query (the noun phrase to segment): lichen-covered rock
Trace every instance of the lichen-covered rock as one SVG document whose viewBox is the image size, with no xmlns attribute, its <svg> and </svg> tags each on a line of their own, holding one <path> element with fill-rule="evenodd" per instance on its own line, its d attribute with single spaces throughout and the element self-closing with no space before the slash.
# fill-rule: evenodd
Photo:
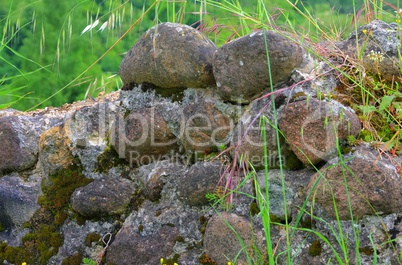
<svg viewBox="0 0 402 265">
<path fill-rule="evenodd" d="M 96 260 L 101 259 L 104 254 L 104 248 L 105 246 L 102 240 L 107 243 L 117 227 L 117 222 L 111 223 L 103 221 L 90 221 L 88 220 L 82 225 L 77 224 L 74 220 L 67 220 L 62 227 L 61 230 L 64 237 L 64 243 L 59 249 L 58 253 L 49 260 L 47 264 L 63 264 L 63 261 L 66 257 L 70 257 L 79 253 L 86 257 Z M 99 240 L 93 240 L 98 236 Z"/>
<path fill-rule="evenodd" d="M 269 91 L 271 82 L 274 86 L 281 82 L 288 80 L 293 69 L 299 66 L 303 60 L 303 49 L 297 44 L 279 33 L 272 31 L 258 31 L 237 39 L 226 44 L 219 48 L 215 54 L 212 64 L 218 92 L 224 99 L 238 103 L 248 103 L 252 100 L 262 95 L 263 91 Z M 265 37 L 268 45 L 271 76 L 270 78 L 267 62 L 267 55 L 265 41 Z"/>
<path fill-rule="evenodd" d="M 168 89 L 194 87 L 198 88 L 207 87 L 215 84 L 214 78 L 212 72 L 211 60 L 216 47 L 213 43 L 197 30 L 189 26 L 185 25 L 167 22 L 153 27 L 143 34 L 126 55 L 121 64 L 120 69 L 120 76 L 124 84 L 124 88 L 129 89 L 135 84 L 151 84 L 161 88 Z"/>
<path fill-rule="evenodd" d="M 41 190 L 40 186 L 41 180 L 38 175 L 31 175 L 28 179 L 24 180 L 19 176 L 15 174 L 0 177 L 0 227 L 4 230 L 8 230 L 9 233 L 12 228 L 23 226 L 23 223 L 29 221 L 32 217 L 35 211 L 40 208 L 37 202 L 38 198 L 41 194 Z"/>
<path fill-rule="evenodd" d="M 97 165 L 92 161 L 96 161 L 100 153 L 104 151 L 107 146 L 107 139 L 109 135 L 111 125 L 118 110 L 119 101 L 114 98 L 114 101 L 110 101 L 111 96 L 107 96 L 104 101 L 96 102 L 83 106 L 72 112 L 72 114 L 67 116 L 64 125 L 65 134 L 70 144 L 69 145 L 73 155 L 78 158 L 87 174 L 91 174 L 91 178 L 95 178 L 93 173 L 95 170 Z"/>
<path fill-rule="evenodd" d="M 79 149 L 83 149 L 90 146 L 105 146 L 109 131 L 110 126 L 113 121 L 115 114 L 118 110 L 117 104 L 118 106 L 119 101 L 110 102 L 109 99 L 103 102 L 95 103 L 91 105 L 83 106 L 72 113 L 65 122 L 65 130 L 73 146 Z"/>
<path fill-rule="evenodd" d="M 227 264 L 228 261 L 233 261 L 237 256 L 238 258 L 236 264 L 247 264 L 247 260 L 245 252 L 247 252 L 250 258 L 259 263 L 264 264 L 265 256 L 259 257 L 258 250 L 260 253 L 264 253 L 264 244 L 263 237 L 260 230 L 253 226 L 248 218 L 225 212 L 217 213 L 209 220 L 204 237 L 204 252 L 215 262 L 220 265 Z M 240 237 L 243 244 L 240 243 L 238 237 Z M 254 249 L 256 247 L 259 249 Z"/>
<path fill-rule="evenodd" d="M 25 116 L 6 116 L 0 118 L 0 175 L 3 173 L 15 170 L 20 171 L 34 166 L 38 158 L 38 143 L 41 132 L 49 128 L 55 123 L 54 119 L 48 119 L 43 116 L 37 116 L 33 117 Z"/>
<path fill-rule="evenodd" d="M 281 150 L 280 155 L 278 152 L 278 146 L 277 135 L 274 126 L 274 113 L 269 99 L 260 99 L 252 102 L 249 107 L 243 114 L 237 124 L 234 131 L 231 144 L 234 147 L 231 151 L 232 157 L 240 157 L 241 155 L 245 158 L 257 168 L 263 167 L 265 162 L 264 155 L 265 157 L 264 146 L 266 143 L 267 153 L 266 160 L 268 164 L 269 168 L 280 168 L 280 161 L 284 167 L 290 169 L 295 169 L 300 168 L 301 164 L 289 147 L 284 138 L 279 133 L 279 142 Z M 266 124 L 265 129 L 266 137 L 265 142 L 262 136 L 262 123 L 259 121 L 264 117 Z"/>
<path fill-rule="evenodd" d="M 68 168 L 73 162 L 73 158 L 71 153 L 70 140 L 65 134 L 64 126 L 56 126 L 42 133 L 39 140 L 39 163 L 46 175 L 55 174 L 59 170 Z"/>
<path fill-rule="evenodd" d="M 302 173 L 296 174 L 292 171 L 270 170 L 268 174 L 268 182 L 266 179 L 265 172 L 261 171 L 256 174 L 256 178 L 260 189 L 262 194 L 266 194 L 268 188 L 269 195 L 270 213 L 271 221 L 282 222 L 286 220 L 286 216 L 290 221 L 291 217 L 291 211 L 294 206 L 295 200 L 296 191 L 297 186 L 292 183 L 292 181 L 297 181 L 297 179 Z M 286 210 L 284 202 L 283 192 L 284 188 L 286 191 Z M 281 174 L 283 174 L 283 178 L 287 180 L 283 182 L 285 187 L 282 187 L 282 183 Z M 307 185 L 308 181 L 304 184 Z M 267 182 L 269 186 L 267 188 Z"/>
<path fill-rule="evenodd" d="M 330 217 L 335 218 L 334 201 L 335 201 L 339 217 L 342 219 L 351 219 L 349 205 L 350 202 L 351 210 L 354 219 L 359 219 L 365 215 L 388 214 L 398 212 L 402 209 L 402 178 L 397 172 L 396 166 L 386 157 L 382 157 L 378 151 L 371 149 L 367 144 L 363 144 L 356 147 L 355 151 L 343 157 L 344 164 L 340 163 L 338 158 L 329 161 L 325 167 L 311 179 L 308 190 L 314 188 L 312 195 L 309 199 L 314 201 L 315 205 L 322 207 Z"/>
<path fill-rule="evenodd" d="M 124 265 L 141 264 L 148 265 L 159 264 L 162 257 L 166 257 L 173 252 L 173 248 L 176 242 L 176 238 L 180 235 L 178 229 L 174 227 L 165 226 L 151 235 L 142 236 L 131 228 L 126 226 L 124 226 L 117 234 L 112 244 L 108 249 L 107 257 L 107 261 L 115 264 Z"/>
<path fill-rule="evenodd" d="M 345 141 L 351 135 L 356 136 L 360 131 L 361 127 L 360 120 L 352 109 L 348 108 L 333 100 L 329 101 L 321 101 L 314 98 L 290 103 L 282 109 L 279 115 L 279 128 L 283 133 L 297 157 L 306 165 L 316 164 L 324 160 L 328 160 L 332 156 L 336 154 L 337 148 L 337 138 L 341 141 Z"/>
<path fill-rule="evenodd" d="M 168 191 L 162 197 L 159 204 L 146 200 L 138 211 L 133 211 L 125 220 L 121 229 L 116 235 L 113 242 L 108 249 L 106 260 L 118 264 L 147 264 L 151 265 L 160 263 L 160 258 L 170 259 L 171 262 L 174 257 L 177 264 L 198 264 L 197 259 L 200 254 L 200 250 L 202 243 L 202 235 L 201 230 L 207 217 L 203 217 L 203 213 L 197 208 L 183 207 L 174 196 L 174 186 L 166 184 L 164 190 Z M 171 179 L 178 177 L 175 174 L 171 174 Z"/>
<path fill-rule="evenodd" d="M 181 126 L 182 128 L 180 136 L 181 141 L 184 147 L 187 152 L 196 152 L 201 153 L 207 150 L 215 149 L 216 151 L 221 145 L 225 146 L 229 141 L 230 132 L 232 131 L 234 126 L 233 121 L 229 116 L 224 114 L 215 106 L 214 102 L 210 102 L 205 100 L 191 102 L 191 103 L 184 107 L 183 112 L 183 116 L 184 118 Z"/>
<path fill-rule="evenodd" d="M 135 189 L 134 184 L 129 180 L 120 178 L 122 179 L 106 179 L 96 180 L 83 187 L 81 187 L 75 190 L 71 197 L 72 208 L 83 216 L 94 217 L 123 214 L 130 202 Z"/>
<path fill-rule="evenodd" d="M 401 81 L 401 71 L 400 55 L 402 51 L 401 48 L 401 41 L 398 23 L 387 23 L 380 20 L 374 20 L 368 24 L 361 26 L 357 30 L 352 32 L 347 40 L 338 44 L 340 50 L 361 63 L 364 69 L 374 75 L 378 75 L 383 80 L 389 82 Z"/>
<path fill-rule="evenodd" d="M 224 168 L 222 164 L 218 161 L 219 162 L 198 162 L 191 166 L 191 168 L 186 172 L 178 183 L 177 190 L 179 198 L 185 203 L 189 205 L 194 206 L 207 205 L 209 202 L 205 196 L 208 193 L 214 193 L 219 181 Z"/>
<path fill-rule="evenodd" d="M 112 127 L 111 138 L 111 144 L 122 159 L 123 157 L 132 166 L 136 166 L 149 163 L 155 161 L 164 159 L 178 148 L 176 136 L 170 131 L 169 127 L 164 118 L 163 109 L 158 106 L 150 108 L 145 108 L 131 111 L 125 118 L 122 114 L 118 114 Z"/>
</svg>

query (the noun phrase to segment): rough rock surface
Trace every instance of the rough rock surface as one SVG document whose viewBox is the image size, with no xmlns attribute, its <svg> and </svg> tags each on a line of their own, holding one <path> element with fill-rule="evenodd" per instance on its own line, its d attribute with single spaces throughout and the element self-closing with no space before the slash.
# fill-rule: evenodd
<svg viewBox="0 0 402 265">
<path fill-rule="evenodd" d="M 367 144 L 357 146 L 352 153 L 343 157 L 344 164 L 337 158 L 330 160 L 324 168 L 312 178 L 308 187 L 309 191 L 315 184 L 314 194 L 310 199 L 315 201 L 316 204 L 324 208 L 331 217 L 335 217 L 334 203 L 333 199 L 335 200 L 337 207 L 338 214 L 341 219 L 350 219 L 349 201 L 354 218 L 359 219 L 365 215 L 388 214 L 400 211 L 402 208 L 402 178 L 397 172 L 396 165 L 393 164 L 392 158 L 383 155 L 378 151 L 371 149 Z M 347 184 L 345 187 L 345 180 Z"/>
<path fill-rule="evenodd" d="M 231 144 L 236 147 L 231 152 L 233 157 L 244 155 L 255 167 L 260 168 L 264 166 L 264 141 L 260 124 L 261 119 L 266 119 L 266 137 L 267 161 L 270 168 L 279 168 L 282 160 L 282 165 L 286 168 L 295 169 L 300 168 L 301 164 L 299 160 L 295 156 L 281 135 L 279 135 L 279 141 L 281 148 L 281 154 L 278 153 L 278 149 L 277 136 L 274 127 L 274 113 L 272 105 L 269 99 L 261 99 L 252 102 L 240 118 L 234 131 Z"/>
<path fill-rule="evenodd" d="M 150 235 L 142 236 L 131 227 L 123 227 L 116 236 L 116 239 L 110 247 L 107 257 L 107 261 L 116 264 L 127 265 L 138 264 L 151 265 L 160 263 L 160 257 L 167 257 L 173 250 L 176 240 L 179 235 L 178 229 L 174 227 L 164 226 L 154 234 Z"/>
<path fill-rule="evenodd" d="M 251 260 L 257 261 L 259 253 L 252 247 L 257 247 L 260 253 L 264 253 L 264 242 L 261 232 L 262 230 L 252 226 L 250 220 L 244 217 L 229 213 L 222 212 L 216 214 L 210 219 L 206 228 L 204 239 L 204 251 L 211 259 L 219 264 L 227 264 L 227 262 L 235 259 L 236 255 L 240 253 L 236 264 L 247 264 L 246 251 L 251 258 Z M 240 244 L 239 240 L 232 229 L 236 231 L 237 235 L 241 238 L 243 244 Z"/>
<path fill-rule="evenodd" d="M 181 124 L 183 129 L 180 136 L 182 140 L 183 145 L 187 152 L 201 152 L 213 149 L 217 149 L 222 145 L 226 146 L 229 140 L 230 133 L 233 128 L 233 121 L 231 118 L 224 114 L 211 102 L 201 100 L 199 101 L 195 101 L 187 105 L 183 110 L 183 115 L 185 124 Z"/>
<path fill-rule="evenodd" d="M 38 143 L 41 132 L 47 129 L 57 121 L 48 118 L 42 115 L 42 116 L 33 117 L 19 116 L 6 116 L 0 118 L 0 146 L 2 147 L 0 150 L 0 174 L 11 171 L 27 169 L 34 166 L 38 158 Z"/>
<path fill-rule="evenodd" d="M 22 226 L 24 222 L 28 222 L 34 213 L 39 207 L 37 202 L 38 198 L 41 194 L 40 183 L 40 179 L 38 175 L 32 175 L 26 180 L 21 179 L 19 175 L 13 174 L 0 178 L 0 224 L 3 229 L 6 230 L 10 229 L 16 226 Z"/>
<path fill-rule="evenodd" d="M 177 188 L 179 198 L 185 203 L 191 206 L 196 206 L 207 205 L 209 201 L 206 199 L 205 195 L 208 193 L 214 193 L 215 189 L 218 185 L 220 178 L 221 172 L 223 172 L 223 165 L 218 161 L 216 162 L 198 162 L 191 166 L 189 170 L 183 174 L 182 179 L 178 184 L 179 184 Z"/>
<path fill-rule="evenodd" d="M 96 180 L 83 187 L 76 189 L 71 197 L 72 208 L 83 216 L 92 217 L 98 217 L 106 215 L 118 215 L 124 213 L 132 198 L 131 196 L 134 192 L 134 185 L 131 181 L 121 178 L 117 179 L 108 179 Z"/>
<path fill-rule="evenodd" d="M 135 43 L 121 63 L 119 74 L 125 86 L 129 89 L 135 84 L 149 83 L 158 87 L 169 89 L 193 87 L 198 88 L 207 87 L 215 84 L 211 63 L 213 54 L 217 47 L 199 31 L 189 26 L 185 25 L 167 22 L 157 25 L 149 30 Z"/>
<path fill-rule="evenodd" d="M 361 127 L 360 120 L 352 109 L 348 108 L 333 100 L 329 101 L 321 101 L 312 97 L 311 99 L 289 103 L 286 107 L 282 109 L 279 115 L 279 127 L 288 141 L 292 149 L 300 160 L 306 165 L 316 164 L 324 160 L 328 160 L 331 156 L 336 155 L 337 147 L 337 137 L 340 141 L 345 141 L 349 135 L 356 136 L 360 131 Z"/>
<path fill-rule="evenodd" d="M 401 44 L 398 26 L 396 23 L 387 23 L 379 20 L 375 20 L 370 23 L 359 27 L 356 32 L 351 33 L 347 40 L 338 44 L 339 49 L 356 60 L 360 55 L 361 59 L 361 63 L 365 70 L 372 74 L 377 75 L 383 80 L 388 82 L 401 81 L 400 62 Z"/>
<path fill-rule="evenodd" d="M 172 133 L 163 117 L 162 109 L 158 108 L 145 108 L 130 112 L 125 118 L 122 114 L 117 115 L 115 122 L 112 128 L 111 142 L 114 148 L 121 158 L 125 159 L 132 165 L 138 165 L 145 164 L 162 159 L 168 154 L 174 151 L 178 146 L 176 136 Z"/>
<path fill-rule="evenodd" d="M 65 135 L 65 131 L 64 126 L 56 126 L 42 133 L 39 140 L 39 163 L 46 174 L 55 174 L 59 170 L 68 168 L 73 162 L 73 157 L 71 153 L 70 144 L 69 138 Z"/>
<path fill-rule="evenodd" d="M 213 70 L 216 81 L 218 92 L 225 100 L 245 104 L 262 95 L 263 92 L 269 90 L 271 81 L 274 86 L 281 82 L 286 81 L 290 78 L 292 70 L 300 65 L 303 60 L 303 51 L 300 46 L 284 36 L 272 31 L 265 31 L 265 35 L 262 31 L 258 31 L 237 39 L 226 44 L 219 48 L 214 56 L 213 63 Z M 267 55 L 264 37 L 268 45 L 270 66 L 272 81 L 270 77 L 267 64 Z"/>
</svg>

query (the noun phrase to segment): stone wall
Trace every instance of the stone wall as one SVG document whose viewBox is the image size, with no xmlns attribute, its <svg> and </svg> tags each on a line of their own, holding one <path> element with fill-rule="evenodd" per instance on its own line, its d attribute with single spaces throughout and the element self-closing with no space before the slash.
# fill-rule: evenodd
<svg viewBox="0 0 402 265">
<path fill-rule="evenodd" d="M 258 31 L 228 43 L 218 49 L 212 42 L 193 28 L 183 25 L 164 23 L 146 32 L 127 54 L 122 63 L 120 73 L 124 86 L 122 90 L 98 98 L 31 112 L 21 112 L 11 109 L 0 111 L 0 247 L 0 261 L 4 264 L 80 264 L 83 258 L 90 258 L 104 264 L 160 264 L 160 257 L 167 264 L 226 264 L 229 260 L 238 264 L 266 264 L 269 255 L 274 255 L 277 264 L 287 264 L 287 249 L 294 264 L 354 264 L 356 258 L 364 264 L 371 264 L 376 259 L 381 264 L 397 264 L 402 250 L 402 180 L 400 174 L 401 158 L 383 153 L 364 142 L 348 143 L 348 137 L 357 135 L 361 129 L 361 121 L 353 110 L 338 99 L 339 74 L 328 64 L 310 56 L 308 47 L 294 41 L 295 37 L 281 32 Z M 367 45 L 384 52 L 386 59 L 373 71 L 384 70 L 384 78 L 400 81 L 399 64 L 400 41 L 394 24 L 373 21 L 336 46 L 352 57 L 356 54 L 356 38 L 364 38 L 368 28 L 372 33 Z M 271 219 L 270 241 L 273 245 L 273 253 L 267 253 L 262 215 Z M 268 207 L 260 199 L 269 197 L 269 213 L 259 211 Z M 290 223 L 287 239 L 284 226 Z M 268 166 L 268 176 L 264 170 L 264 165 Z"/>
</svg>

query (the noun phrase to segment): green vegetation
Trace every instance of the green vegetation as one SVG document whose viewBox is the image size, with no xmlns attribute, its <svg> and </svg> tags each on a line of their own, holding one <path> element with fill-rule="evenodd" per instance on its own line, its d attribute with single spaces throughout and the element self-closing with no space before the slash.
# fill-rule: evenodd
<svg viewBox="0 0 402 265">
<path fill-rule="evenodd" d="M 348 207 L 352 230 L 352 234 L 348 234 L 343 227 L 338 213 L 337 202 L 332 190 L 327 191 L 332 193 L 335 216 L 335 226 L 314 213 L 313 207 L 309 202 L 314 200 L 313 190 L 325 174 L 311 165 L 320 174 L 299 210 L 297 218 L 291 222 L 285 214 L 285 221 L 279 220 L 270 213 L 270 201 L 268 189 L 263 194 L 257 181 L 256 172 L 241 154 L 235 154 L 234 161 L 230 166 L 233 170 L 224 171 L 227 175 L 224 191 L 217 194 L 208 194 L 207 198 L 214 202 L 214 206 L 221 206 L 223 202 L 230 205 L 233 195 L 238 191 L 242 184 L 233 189 L 229 188 L 231 183 L 236 183 L 240 176 L 239 170 L 243 169 L 247 179 L 253 180 L 256 193 L 247 195 L 258 201 L 259 215 L 262 219 L 265 235 L 268 264 L 276 264 L 279 256 L 286 258 L 286 264 L 293 264 L 292 247 L 292 241 L 297 231 L 305 232 L 316 238 L 309 246 L 308 253 L 312 256 L 319 256 L 324 245 L 331 250 L 337 264 L 362 264 L 361 253 L 368 253 L 374 257 L 374 264 L 377 264 L 377 250 L 374 244 L 369 249 L 360 247 L 360 230 L 357 219 L 353 215 L 346 177 L 346 173 L 351 171 L 343 157 L 342 150 L 338 139 L 337 145 L 339 161 L 338 165 L 342 168 L 341 184 L 346 190 Z M 381 78 L 381 74 L 371 74 L 365 71 L 358 61 L 340 67 L 333 65 L 330 54 L 322 54 L 311 48 L 311 53 L 327 63 L 341 74 L 343 87 L 336 88 L 345 93 L 349 105 L 355 109 L 363 123 L 363 132 L 356 138 L 350 136 L 349 143 L 354 144 L 364 141 L 370 142 L 381 152 L 388 152 L 392 155 L 399 154 L 401 145 L 400 134 L 402 121 L 400 113 L 401 105 L 401 100 L 398 81 L 388 82 Z M 283 12 L 280 19 L 273 19 L 264 1 L 256 1 L 259 8 L 257 14 L 248 14 L 247 5 L 242 6 L 237 2 L 227 2 L 223 5 L 214 1 L 207 2 L 228 12 L 236 15 L 242 30 L 239 36 L 243 35 L 256 28 L 277 29 L 285 29 L 296 36 L 301 36 L 301 32 L 309 32 L 301 41 L 305 43 L 326 41 L 329 46 L 340 38 L 345 37 L 345 33 L 356 31 L 361 24 L 370 22 L 374 19 L 381 19 L 391 22 L 401 23 L 399 7 L 394 6 L 395 10 L 387 9 L 392 5 L 386 5 L 381 1 L 364 1 L 360 15 L 351 16 L 343 23 L 344 17 L 341 13 L 342 9 L 327 18 L 332 21 L 322 20 L 317 12 L 322 6 L 317 4 L 314 9 L 300 1 L 285 1 L 288 5 L 294 8 L 299 14 L 287 15 Z M 281 227 L 285 232 L 286 249 L 280 253 L 276 253 L 276 242 L 272 242 L 271 231 L 273 226 Z M 265 117 L 261 117 L 262 138 L 266 140 L 265 127 L 272 126 L 276 131 L 277 140 L 282 133 L 278 130 L 275 105 L 272 104 L 274 116 L 271 121 Z M 331 237 L 336 238 L 336 245 L 330 243 L 329 237 L 315 230 L 311 223 L 322 222 L 329 230 Z M 284 211 L 287 212 L 286 190 L 283 169 L 280 165 Z M 269 187 L 269 172 L 268 161 L 265 161 L 265 186 Z M 256 261 L 244 251 L 247 256 L 248 264 L 265 264 L 263 259 Z M 380 53 L 371 53 L 369 58 L 375 62 L 382 59 Z M 357 12 L 360 6 L 355 1 L 351 1 L 353 11 Z M 354 249 L 350 249 L 349 241 L 351 237 L 355 243 Z M 267 62 L 267 75 L 271 73 L 268 55 Z M 303 21 L 298 21 L 301 17 L 308 21 L 308 29 Z M 331 100 L 331 95 L 318 95 Z M 389 244 L 392 239 L 385 239 L 383 244 Z M 280 143 L 277 142 L 279 159 L 280 157 Z M 305 225 L 306 216 L 312 221 Z M 243 250 L 247 248 L 239 238 Z M 274 92 L 270 95 L 274 100 Z M 286 19 L 283 25 L 281 19 Z M 339 19 L 338 24 L 333 21 Z M 361 55 L 363 50 L 358 51 Z"/>
<path fill-rule="evenodd" d="M 166 21 L 178 22 L 196 26 L 202 25 L 202 31 L 219 46 L 229 40 L 243 35 L 256 28 L 269 24 L 275 27 L 297 32 L 311 40 L 338 39 L 347 35 L 354 26 L 352 22 L 362 22 L 361 15 L 353 16 L 366 1 L 330 0 L 325 2 L 317 0 L 303 1 L 285 1 L 281 0 L 267 1 L 227 1 L 201 0 L 197 1 L 133 0 L 123 2 L 119 1 L 69 0 L 61 3 L 48 0 L 29 1 L 25 0 L 20 1 L 4 0 L 0 8 L 0 28 L 2 32 L 0 47 L 0 108 L 11 106 L 21 110 L 49 106 L 58 106 L 88 97 L 95 97 L 102 91 L 109 92 L 121 88 L 121 82 L 117 74 L 121 60 L 142 33 L 156 23 Z M 396 1 L 389 1 L 390 5 L 377 0 L 370 10 L 365 6 L 362 12 L 392 22 L 392 6 L 397 6 Z"/>
<path fill-rule="evenodd" d="M 285 30 L 302 42 L 308 43 L 326 41 L 330 44 L 357 30 L 358 26 L 377 18 L 402 25 L 398 1 L 355 0 L 303 1 L 277 0 L 233 1 L 229 0 L 173 1 L 168 0 L 142 1 L 67 1 L 62 2 L 41 0 L 35 2 L 4 0 L 0 8 L 0 26 L 3 31 L 0 46 L 0 60 L 3 71 L 0 81 L 0 107 L 12 107 L 23 110 L 51 105 L 56 106 L 91 96 L 95 97 L 99 92 L 119 89 L 121 85 L 117 72 L 122 58 L 139 36 L 154 24 L 163 21 L 170 21 L 202 26 L 202 31 L 219 46 L 230 40 L 244 35 L 258 28 Z M 350 214 L 353 225 L 353 235 L 348 235 L 342 229 L 334 198 L 334 207 L 337 218 L 336 227 L 315 215 L 308 205 L 308 200 L 314 196 L 311 191 L 301 208 L 297 218 L 290 223 L 287 217 L 279 222 L 270 212 L 269 193 L 262 193 L 251 165 L 239 154 L 233 161 L 234 173 L 242 167 L 251 169 L 245 174 L 246 178 L 237 188 L 244 184 L 247 179 L 253 180 L 256 187 L 255 194 L 250 194 L 257 203 L 250 208 L 252 214 L 261 216 L 263 221 L 269 264 L 276 264 L 277 255 L 285 255 L 288 264 L 292 264 L 291 243 L 296 231 L 304 231 L 316 237 L 308 249 L 311 256 L 319 255 L 324 244 L 330 249 L 339 264 L 361 263 L 360 253 L 371 253 L 376 257 L 376 246 L 367 249 L 359 246 L 359 231 L 348 198 Z M 385 84 L 380 76 L 368 75 L 358 63 L 336 68 L 341 74 L 344 87 L 338 88 L 346 93 L 347 100 L 358 113 L 365 127 L 357 138 L 350 138 L 350 144 L 357 144 L 361 141 L 371 142 L 373 146 L 393 154 L 399 154 L 401 145 L 402 116 L 401 112 L 402 96 L 398 83 Z M 74 189 L 89 182 L 76 169 L 51 178 L 52 184 L 44 188 L 44 195 L 39 202 L 44 209 L 49 211 L 52 225 L 41 223 L 34 228 L 34 232 L 26 235 L 23 240 L 23 247 L 12 247 L 0 242 L 0 261 L 7 260 L 12 263 L 45 264 L 50 257 L 55 254 L 63 239 L 58 229 L 68 215 L 65 207 Z M 271 229 L 273 225 L 282 227 L 285 232 L 287 248 L 284 253 L 277 253 L 271 240 Z M 227 206 L 236 190 L 224 189 L 208 195 L 209 199 L 220 205 Z M 315 222 L 325 223 L 337 241 L 338 248 L 330 244 L 328 237 L 314 230 L 311 226 Z M 99 170 L 105 171 L 119 161 L 105 162 L 110 154 L 105 152 L 99 159 Z M 348 237 L 353 237 L 356 243 L 353 261 L 349 255 Z M 263 136 L 266 125 L 278 128 L 275 116 L 272 121 L 262 117 Z M 282 165 L 281 176 L 284 206 L 286 207 L 286 190 Z M 332 66 L 326 55 L 311 49 L 312 53 Z M 269 186 L 269 170 L 267 160 L 264 167 L 266 187 Z M 343 158 L 339 145 L 339 163 L 345 170 L 349 170 Z M 214 264 L 210 258 L 204 254 L 202 264 Z M 233 179 L 239 176 L 232 173 L 228 181 L 235 183 Z M 373 54 L 373 59 L 381 60 L 378 54 Z M 305 215 L 312 221 L 305 225 Z M 342 175 L 344 184 L 347 190 L 346 177 Z M 90 260 L 84 258 L 84 264 L 91 264 Z M 322 172 L 315 184 L 323 177 Z M 278 141 L 279 159 L 281 149 Z M 386 240 L 383 244 L 389 244 L 391 240 Z M 277 130 L 277 140 L 281 133 Z M 73 259 L 80 260 L 82 255 Z M 248 257 L 251 265 L 252 258 Z"/>
<path fill-rule="evenodd" d="M 82 173 L 82 168 L 74 165 L 69 168 L 61 171 L 50 177 L 50 183 L 43 183 L 43 191 L 44 195 L 39 198 L 38 201 L 41 207 L 34 215 L 31 222 L 27 225 L 31 228 L 32 232 L 26 234 L 22 239 L 23 243 L 21 247 L 13 247 L 9 246 L 5 243 L 0 243 L 0 261 L 6 260 L 14 264 L 20 264 L 25 261 L 28 264 L 46 264 L 51 257 L 57 254 L 59 248 L 63 243 L 63 237 L 59 230 L 67 217 L 69 209 L 69 202 L 71 195 L 76 188 L 86 185 L 92 181 L 86 178 Z M 72 263 L 64 263 L 67 264 L 74 264 Z"/>
</svg>

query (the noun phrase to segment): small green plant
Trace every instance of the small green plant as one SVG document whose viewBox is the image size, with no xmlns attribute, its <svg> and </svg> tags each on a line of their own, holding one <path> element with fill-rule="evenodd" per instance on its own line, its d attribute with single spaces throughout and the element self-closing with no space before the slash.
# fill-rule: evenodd
<svg viewBox="0 0 402 265">
<path fill-rule="evenodd" d="M 98 263 L 94 260 L 87 258 L 83 258 L 82 263 L 85 265 L 97 265 Z"/>
</svg>

